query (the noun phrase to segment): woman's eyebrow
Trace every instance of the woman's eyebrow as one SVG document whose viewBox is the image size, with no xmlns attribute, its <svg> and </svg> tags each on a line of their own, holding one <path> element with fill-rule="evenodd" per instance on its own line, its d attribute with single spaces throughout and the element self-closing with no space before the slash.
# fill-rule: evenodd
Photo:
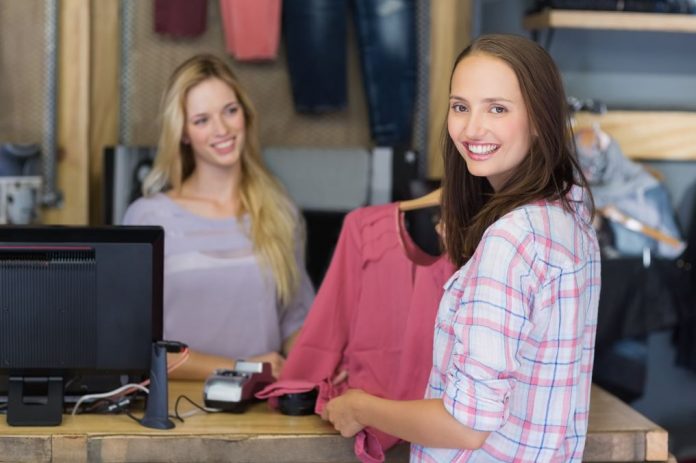
<svg viewBox="0 0 696 463">
<path fill-rule="evenodd" d="M 505 102 L 513 104 L 514 103 L 512 100 L 502 97 L 488 97 L 490 98 L 485 98 L 481 101 L 485 103 L 500 102 Z M 456 95 L 450 95 L 449 99 L 452 100 L 463 101 L 467 101 L 466 98 L 461 97 Z"/>
</svg>

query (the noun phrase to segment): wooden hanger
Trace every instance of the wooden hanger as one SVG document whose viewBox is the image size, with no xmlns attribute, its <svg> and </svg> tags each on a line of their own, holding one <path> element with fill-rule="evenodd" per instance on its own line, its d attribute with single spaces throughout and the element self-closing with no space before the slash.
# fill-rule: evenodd
<svg viewBox="0 0 696 463">
<path fill-rule="evenodd" d="M 441 192 L 441 188 L 439 188 L 423 196 L 413 199 L 399 202 L 399 210 L 403 212 L 408 211 L 424 208 L 436 206 L 440 206 Z"/>
<path fill-rule="evenodd" d="M 655 168 L 649 165 L 641 163 L 640 165 L 652 176 L 657 180 L 660 182 L 664 182 L 665 178 L 664 174 L 662 172 Z"/>
<path fill-rule="evenodd" d="M 649 226 L 634 218 L 622 212 L 612 205 L 597 209 L 601 214 L 608 219 L 621 224 L 630 230 L 638 232 L 650 237 L 660 242 L 662 242 L 679 249 L 683 247 L 684 243 L 680 240 L 664 233 L 654 228 Z"/>
</svg>

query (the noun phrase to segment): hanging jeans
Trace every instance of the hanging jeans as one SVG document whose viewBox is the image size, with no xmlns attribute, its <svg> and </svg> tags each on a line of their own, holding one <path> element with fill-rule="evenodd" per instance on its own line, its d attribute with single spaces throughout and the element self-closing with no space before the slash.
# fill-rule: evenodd
<svg viewBox="0 0 696 463">
<path fill-rule="evenodd" d="M 415 21 L 415 0 L 294 0 L 283 3 L 283 26 L 295 109 L 299 112 L 320 113 L 344 109 L 347 104 L 347 11 L 352 7 L 354 21 L 356 25 L 365 91 L 367 97 L 372 138 L 379 145 L 393 145 L 410 142 L 415 94 L 417 55 Z"/>
</svg>

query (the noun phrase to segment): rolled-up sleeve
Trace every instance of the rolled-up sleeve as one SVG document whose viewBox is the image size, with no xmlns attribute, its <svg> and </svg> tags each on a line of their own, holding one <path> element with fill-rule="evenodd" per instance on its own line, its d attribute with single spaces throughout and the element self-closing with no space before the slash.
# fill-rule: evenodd
<svg viewBox="0 0 696 463">
<path fill-rule="evenodd" d="M 531 329 L 530 312 L 534 296 L 540 282 L 533 234 L 513 221 L 503 221 L 487 230 L 474 255 L 448 291 L 453 292 L 453 312 L 450 324 L 451 360 L 446 374 L 443 401 L 447 410 L 462 424 L 480 431 L 496 431 L 508 420 L 508 400 L 516 382 L 515 374 L 520 365 L 520 350 Z"/>
</svg>

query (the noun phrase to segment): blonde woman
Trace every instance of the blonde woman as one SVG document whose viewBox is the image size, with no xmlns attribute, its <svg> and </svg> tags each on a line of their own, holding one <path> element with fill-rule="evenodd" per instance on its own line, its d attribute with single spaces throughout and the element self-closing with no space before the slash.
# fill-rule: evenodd
<svg viewBox="0 0 696 463">
<path fill-rule="evenodd" d="M 180 65 L 171 76 L 162 100 L 161 131 L 155 163 L 143 186 L 144 197 L 131 204 L 124 217 L 124 224 L 151 224 L 164 226 L 165 231 L 164 338 L 188 343 L 191 356 L 173 375 L 178 378 L 204 379 L 216 368 L 232 368 L 238 359 L 270 362 L 275 376 L 279 374 L 285 358 L 313 300 L 314 292 L 304 267 L 304 230 L 300 214 L 262 161 L 257 132 L 256 114 L 248 95 L 228 66 L 214 55 L 197 55 Z"/>
</svg>

